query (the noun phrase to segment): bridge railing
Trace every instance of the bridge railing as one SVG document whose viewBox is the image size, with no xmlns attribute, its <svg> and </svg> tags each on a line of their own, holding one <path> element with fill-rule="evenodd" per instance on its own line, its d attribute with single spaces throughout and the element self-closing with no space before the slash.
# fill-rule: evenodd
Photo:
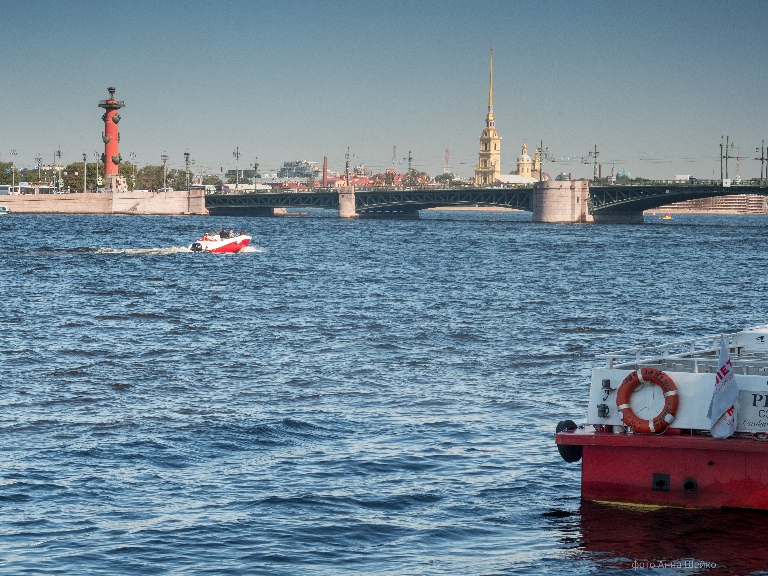
<svg viewBox="0 0 768 576">
<path fill-rule="evenodd" d="M 693 179 L 691 180 L 647 180 L 619 182 L 610 182 L 606 181 L 590 182 L 591 186 L 638 186 L 642 187 L 655 186 L 665 186 L 667 185 L 679 187 L 719 186 L 723 186 L 723 180 L 703 179 Z M 768 186 L 768 180 L 762 179 L 741 180 L 737 181 L 732 179 L 729 186 L 746 186 L 763 187 Z"/>
</svg>

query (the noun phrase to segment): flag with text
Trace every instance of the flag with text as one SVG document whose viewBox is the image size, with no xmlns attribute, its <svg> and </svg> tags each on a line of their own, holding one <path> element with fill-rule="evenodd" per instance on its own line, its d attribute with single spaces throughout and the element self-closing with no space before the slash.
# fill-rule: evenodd
<svg viewBox="0 0 768 576">
<path fill-rule="evenodd" d="M 710 420 L 712 436 L 716 438 L 726 438 L 732 435 L 735 429 L 735 406 L 738 396 L 738 389 L 733 368 L 725 338 L 721 335 L 720 344 L 720 351 L 714 391 L 708 414 Z"/>
</svg>

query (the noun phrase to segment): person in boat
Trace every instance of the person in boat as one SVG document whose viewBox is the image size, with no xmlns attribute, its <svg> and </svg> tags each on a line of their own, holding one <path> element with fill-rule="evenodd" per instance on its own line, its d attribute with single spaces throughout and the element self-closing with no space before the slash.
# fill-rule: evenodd
<svg viewBox="0 0 768 576">
<path fill-rule="evenodd" d="M 225 228 L 222 228 L 219 233 L 219 237 L 222 239 L 226 239 L 230 236 Z"/>
<path fill-rule="evenodd" d="M 244 230 L 241 230 L 239 234 L 241 236 L 245 236 L 245 234 Z"/>
<path fill-rule="evenodd" d="M 229 233 L 229 237 L 232 238 L 234 238 L 236 235 L 233 229 L 230 229 Z"/>
</svg>

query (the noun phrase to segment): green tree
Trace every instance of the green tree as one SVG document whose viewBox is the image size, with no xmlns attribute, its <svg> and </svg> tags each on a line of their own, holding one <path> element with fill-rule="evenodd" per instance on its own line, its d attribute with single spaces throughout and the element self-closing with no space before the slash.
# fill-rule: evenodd
<svg viewBox="0 0 768 576">
<path fill-rule="evenodd" d="M 252 182 L 249 178 L 242 176 L 244 177 L 239 178 L 239 182 L 241 184 L 251 184 Z M 227 178 L 227 183 L 230 184 L 236 184 L 238 181 L 235 176 L 234 176 Z"/>
<path fill-rule="evenodd" d="M 10 162 L 0 162 L 0 184 L 4 184 L 11 185 L 14 179 L 18 183 L 18 173 L 12 173 L 12 170 L 16 170 L 15 166 Z"/>
<path fill-rule="evenodd" d="M 205 175 L 202 179 L 202 185 L 212 185 L 217 186 L 223 184 L 222 180 L 218 176 L 210 175 Z"/>
<path fill-rule="evenodd" d="M 146 165 L 137 171 L 136 176 L 136 188 L 141 189 L 158 190 L 164 187 L 163 184 L 163 165 Z"/>
<path fill-rule="evenodd" d="M 442 183 L 447 186 L 452 186 L 454 181 L 455 177 L 452 173 L 445 173 L 435 177 L 435 181 Z"/>
<path fill-rule="evenodd" d="M 0 184 L 5 184 L 10 185 L 14 184 L 18 185 L 20 181 L 38 182 L 38 171 L 33 168 L 26 168 L 10 162 L 0 162 Z M 43 171 L 39 180 L 47 182 L 50 178 L 45 176 L 47 172 Z"/>
<path fill-rule="evenodd" d="M 125 181 L 127 183 L 128 189 L 134 188 L 133 181 L 134 167 L 137 171 L 139 167 L 136 167 L 129 161 L 122 161 L 118 166 L 118 173 Z"/>
<path fill-rule="evenodd" d="M 71 163 L 66 165 L 61 172 L 61 178 L 60 189 L 65 191 L 74 192 L 83 192 L 83 163 Z"/>
<path fill-rule="evenodd" d="M 307 179 L 307 183 L 306 183 L 308 190 L 312 190 L 314 189 L 316 185 L 316 181 L 314 176 L 309 176 Z"/>
<path fill-rule="evenodd" d="M 403 179 L 404 186 L 413 186 L 425 183 L 431 180 L 429 176 L 426 172 L 421 172 L 414 170 L 410 170 Z"/>
<path fill-rule="evenodd" d="M 167 174 L 168 178 L 168 187 L 172 188 L 175 190 L 186 190 L 187 180 L 187 172 L 183 169 L 170 169 Z M 190 173 L 190 185 L 191 183 L 192 176 Z"/>
</svg>

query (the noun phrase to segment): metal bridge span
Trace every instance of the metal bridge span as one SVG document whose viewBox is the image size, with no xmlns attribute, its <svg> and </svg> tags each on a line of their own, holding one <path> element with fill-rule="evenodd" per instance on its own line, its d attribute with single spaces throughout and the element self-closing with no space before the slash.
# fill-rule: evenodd
<svg viewBox="0 0 768 576">
<path fill-rule="evenodd" d="M 589 185 L 588 212 L 597 221 L 638 221 L 644 210 L 687 200 L 738 194 L 755 194 L 768 195 L 768 180 L 725 184 L 720 181 L 677 182 L 665 181 L 646 181 L 641 184 Z M 433 188 L 402 190 L 377 188 L 354 190 L 354 212 L 360 216 L 379 217 L 417 217 L 419 210 L 442 206 L 500 206 L 535 212 L 535 198 L 539 184 L 532 186 L 509 187 L 437 189 Z M 206 196 L 206 207 L 212 215 L 272 215 L 278 208 L 314 208 L 339 209 L 340 189 L 317 189 L 311 192 L 274 192 L 216 195 Z"/>
</svg>

